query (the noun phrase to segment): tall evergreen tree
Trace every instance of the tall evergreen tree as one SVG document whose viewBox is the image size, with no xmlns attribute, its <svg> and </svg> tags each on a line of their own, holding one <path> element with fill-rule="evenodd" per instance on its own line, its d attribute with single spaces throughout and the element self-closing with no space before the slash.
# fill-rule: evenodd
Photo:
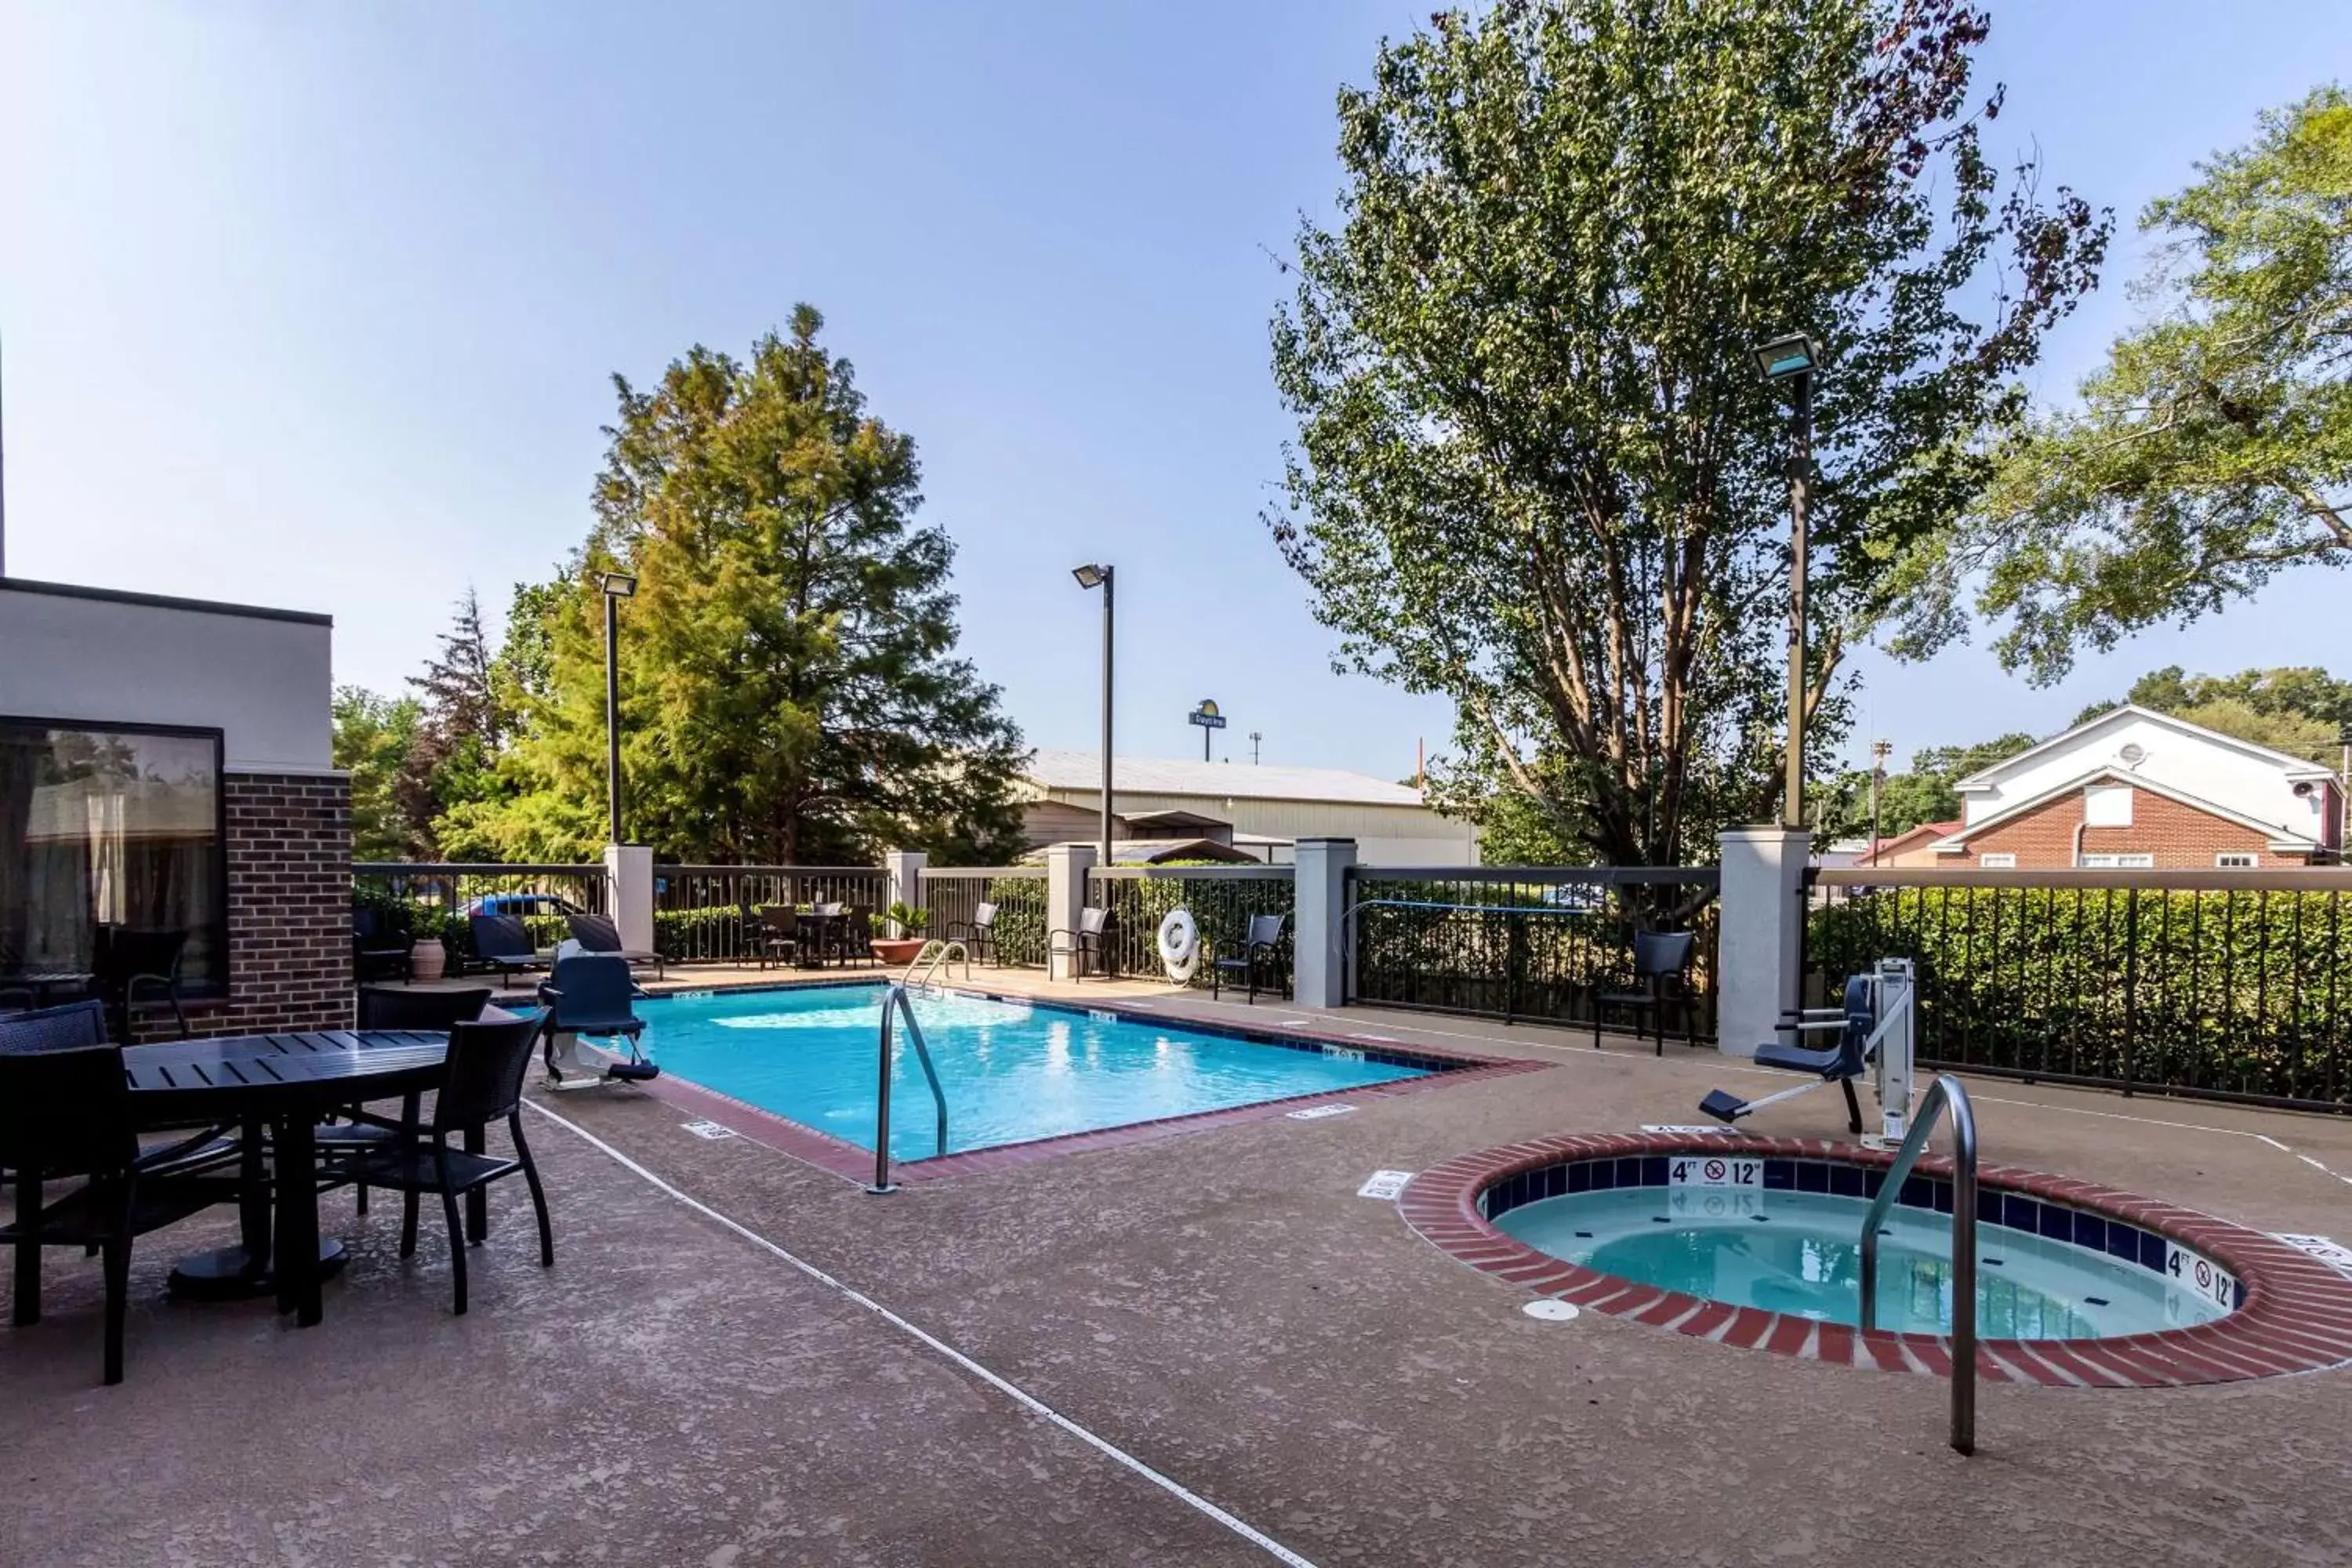
<svg viewBox="0 0 2352 1568">
<path fill-rule="evenodd" d="M 618 413 L 594 495 L 597 523 L 577 563 L 545 606 L 546 671 L 512 766 L 532 784 L 521 799 L 474 818 L 481 836 L 509 853 L 583 852 L 603 837 L 605 731 L 601 573 L 631 571 L 640 585 L 623 608 L 621 636 L 625 831 L 680 859 L 783 863 L 863 862 L 893 844 L 985 859 L 1009 850 L 1017 819 L 1010 785 L 1025 752 L 992 687 L 956 655 L 955 599 L 946 584 L 955 549 L 942 530 L 913 521 L 921 500 L 914 442 L 869 415 L 848 363 L 819 346 L 820 314 L 802 305 L 784 333 L 761 337 L 744 362 L 698 345 L 644 392 L 617 376 Z"/>
</svg>

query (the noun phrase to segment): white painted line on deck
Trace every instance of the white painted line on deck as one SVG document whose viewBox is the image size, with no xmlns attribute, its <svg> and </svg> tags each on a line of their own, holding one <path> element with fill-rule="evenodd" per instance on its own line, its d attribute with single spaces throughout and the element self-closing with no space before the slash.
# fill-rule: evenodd
<svg viewBox="0 0 2352 1568">
<path fill-rule="evenodd" d="M 882 1320 L 1086 1445 L 1293 1568 L 1317 1568 L 1307 1559 L 1057 1411 L 1003 1377 L 871 1298 L 676 1186 L 581 1126 L 526 1097 L 521 1103 L 570 1131 L 675 1200 L 730 1230 Z"/>
</svg>

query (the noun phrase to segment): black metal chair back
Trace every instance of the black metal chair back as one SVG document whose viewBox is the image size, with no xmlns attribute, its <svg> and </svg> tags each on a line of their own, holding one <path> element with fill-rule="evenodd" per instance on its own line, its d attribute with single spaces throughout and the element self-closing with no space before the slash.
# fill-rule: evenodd
<svg viewBox="0 0 2352 1568">
<path fill-rule="evenodd" d="M 533 960 L 537 957 L 537 949 L 520 917 L 508 915 L 475 914 L 468 919 L 477 958 L 486 962 Z"/>
<path fill-rule="evenodd" d="M 0 1016 L 0 1054 L 42 1052 L 83 1048 L 110 1043 L 103 1003 L 91 999 L 57 1006 Z"/>
<path fill-rule="evenodd" d="M 102 927 L 95 964 L 101 984 L 118 987 L 135 978 L 154 978 L 174 982 L 189 933 L 185 929 L 143 929 L 121 926 Z"/>
<path fill-rule="evenodd" d="M 0 1054 L 0 1165 L 40 1178 L 107 1175 L 127 1173 L 137 1160 L 138 1143 L 121 1048 L 111 1045 L 87 1045 L 74 1047 Z"/>
<path fill-rule="evenodd" d="M 490 987 L 445 990 L 421 990 L 362 985 L 358 992 L 357 1021 L 361 1029 L 446 1031 L 458 1023 L 478 1020 L 493 995 Z"/>
<path fill-rule="evenodd" d="M 1672 976 L 1680 978 L 1689 966 L 1693 955 L 1695 933 L 1636 931 L 1633 942 L 1634 973 L 1637 978 Z"/>
<path fill-rule="evenodd" d="M 615 922 L 605 917 L 588 914 L 570 914 L 565 917 L 572 935 L 587 952 L 619 953 L 625 950 Z"/>
<path fill-rule="evenodd" d="M 547 1008 L 547 1028 L 593 1035 L 632 1032 L 643 1026 L 634 1014 L 633 1002 L 637 993 L 625 958 L 617 953 L 578 952 L 558 959 L 551 979 L 539 989 Z"/>
<path fill-rule="evenodd" d="M 496 1022 L 460 1022 L 451 1028 L 447 1076 L 436 1096 L 433 1125 L 436 1133 L 477 1127 L 512 1116 L 518 1110 L 525 1074 L 542 1020 L 527 1017 Z"/>
</svg>

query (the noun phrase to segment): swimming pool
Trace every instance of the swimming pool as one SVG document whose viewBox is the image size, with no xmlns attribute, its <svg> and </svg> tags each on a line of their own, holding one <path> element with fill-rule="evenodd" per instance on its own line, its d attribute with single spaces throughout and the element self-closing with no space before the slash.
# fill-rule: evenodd
<svg viewBox="0 0 2352 1568">
<path fill-rule="evenodd" d="M 1108 1012 L 1028 1005 L 954 993 L 915 993 L 914 1007 L 948 1102 L 950 1153 L 1430 1076 L 1405 1056 L 1309 1041 L 1259 1041 L 1119 1016 Z M 866 1149 L 875 1143 L 878 1017 L 887 985 L 867 984 L 653 999 L 642 1005 L 646 1048 L 666 1073 Z M 919 1160 L 938 1153 L 932 1100 L 902 1028 L 896 1042 L 890 1152 L 894 1160 Z"/>
</svg>

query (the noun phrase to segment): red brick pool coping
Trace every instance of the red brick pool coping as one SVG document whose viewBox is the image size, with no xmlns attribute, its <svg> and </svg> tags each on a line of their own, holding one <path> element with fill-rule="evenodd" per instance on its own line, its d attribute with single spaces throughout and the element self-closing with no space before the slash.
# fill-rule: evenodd
<svg viewBox="0 0 2352 1568">
<path fill-rule="evenodd" d="M 1979 1168 L 1980 1184 L 2122 1219 L 2204 1252 L 2236 1274 L 2246 1290 L 2242 1307 L 2208 1324 L 2126 1336 L 2076 1341 L 1981 1340 L 1976 1355 L 1979 1375 L 1989 1380 L 2055 1386 L 2153 1387 L 2221 1383 L 2329 1369 L 2352 1362 L 2352 1279 L 2270 1236 L 2177 1205 L 2068 1178 L 1986 1164 Z M 1942 1376 L 1950 1373 L 1949 1342 L 1941 1336 L 1854 1328 L 1714 1301 L 1603 1274 L 1526 1246 L 1496 1228 L 1478 1212 L 1485 1190 L 1519 1173 L 1586 1159 L 1685 1152 L 1827 1160 L 1885 1168 L 1893 1154 L 1826 1141 L 1663 1134 L 1594 1134 L 1531 1141 L 1462 1155 L 1416 1175 L 1399 1201 L 1410 1227 L 1458 1260 L 1543 1296 L 1701 1339 L 1841 1364 Z M 1950 1179 L 1949 1160 L 1922 1159 L 1919 1173 Z"/>
<path fill-rule="evenodd" d="M 916 1160 L 891 1163 L 893 1182 L 913 1184 L 1006 1169 L 1082 1151 L 1118 1148 L 1185 1132 L 1277 1118 L 1314 1106 L 1389 1098 L 1549 1068 L 1549 1063 L 1405 1044 L 1389 1038 L 1316 1028 L 1248 1027 L 1182 1016 L 1117 1002 L 1052 1004 L 1024 995 L 946 985 L 956 994 L 1061 1011 L 1108 1013 L 1127 1021 L 1174 1027 L 1286 1049 L 1294 1040 L 1373 1051 L 1437 1068 L 1423 1077 L 1301 1095 Z M 639 1088 L 737 1134 L 838 1175 L 869 1184 L 875 1172 L 875 1152 L 667 1073 Z M 894 1096 L 894 1120 L 928 1119 L 931 1113 L 928 1100 Z M 835 984 L 871 984 L 866 978 Z M 733 988 L 729 994 L 751 993 L 751 988 Z"/>
</svg>

